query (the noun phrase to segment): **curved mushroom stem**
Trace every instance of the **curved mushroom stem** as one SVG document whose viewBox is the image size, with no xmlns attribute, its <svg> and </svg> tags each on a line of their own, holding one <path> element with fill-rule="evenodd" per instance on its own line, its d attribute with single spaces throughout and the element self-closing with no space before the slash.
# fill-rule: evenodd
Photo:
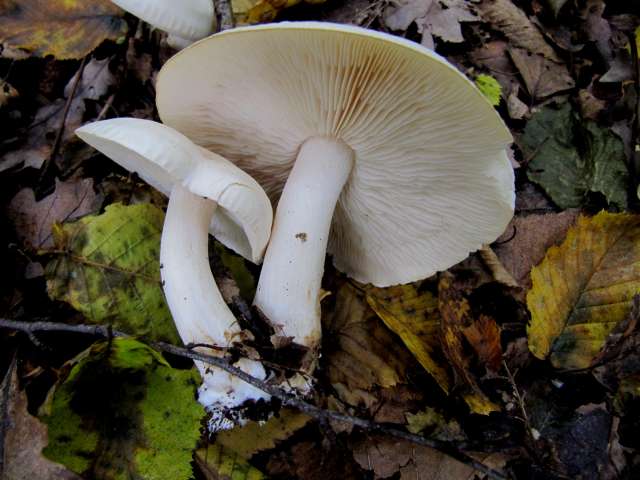
<svg viewBox="0 0 640 480">
<path fill-rule="evenodd" d="M 162 234 L 160 256 L 164 292 L 179 333 L 184 343 L 201 343 L 225 347 L 241 334 L 241 329 L 225 302 L 215 283 L 208 261 L 208 228 L 217 204 L 212 201 L 195 195 L 177 183 L 171 192 Z M 267 396 L 263 392 L 219 369 L 195 362 L 205 382 L 200 389 L 200 402 L 207 407 L 235 407 L 250 399 L 256 400 Z M 247 359 L 241 359 L 236 365 L 252 375 L 264 378 L 265 372 L 260 363 Z M 207 349 L 204 353 L 217 354 Z"/>
<path fill-rule="evenodd" d="M 276 335 L 293 338 L 294 342 L 315 351 L 319 345 L 321 336 L 320 313 L 320 290 L 328 239 L 334 210 L 341 192 L 353 168 L 354 154 L 350 147 L 340 140 L 322 137 L 312 137 L 303 144 L 286 183 L 278 204 L 271 237 L 262 268 L 254 303 L 270 320 L 276 329 Z"/>
</svg>

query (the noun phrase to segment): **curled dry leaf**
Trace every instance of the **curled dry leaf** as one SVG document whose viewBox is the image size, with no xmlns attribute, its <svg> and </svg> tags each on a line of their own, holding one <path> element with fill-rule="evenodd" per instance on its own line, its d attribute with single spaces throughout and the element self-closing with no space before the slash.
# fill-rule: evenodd
<svg viewBox="0 0 640 480">
<path fill-rule="evenodd" d="M 633 298 L 640 289 L 640 216 L 627 214 L 614 214 L 602 212 L 594 217 L 579 216 L 575 226 L 570 228 L 562 245 L 549 249 L 543 262 L 531 271 L 532 287 L 527 296 L 527 302 L 532 318 L 528 328 L 529 348 L 535 356 L 542 359 L 548 358 L 556 368 L 587 368 L 604 346 L 608 336 L 618 324 L 629 315 Z"/>
<path fill-rule="evenodd" d="M 476 413 L 487 415 L 492 412 L 499 410 L 499 406 L 491 401 L 480 388 L 471 370 L 472 355 L 467 346 L 471 347 L 479 359 L 488 362 L 485 366 L 494 370 L 498 370 L 502 355 L 499 329 L 492 318 L 482 315 L 478 318 L 474 317 L 471 307 L 463 292 L 456 288 L 450 274 L 442 274 L 438 289 L 439 310 L 442 317 L 441 330 L 442 346 L 444 353 L 451 364 L 456 376 L 456 383 L 467 391 L 462 395 L 470 408 Z"/>
<path fill-rule="evenodd" d="M 42 450 L 48 443 L 47 426 L 27 412 L 27 396 L 25 391 L 20 390 L 15 362 L 9 369 L 0 388 L 0 422 L 7 427 L 4 436 L 0 436 L 0 441 L 4 441 L 1 450 L 5 454 L 0 460 L 0 477 L 4 480 L 81 480 L 79 477 L 59 464 L 46 459 L 42 454 Z"/>
<path fill-rule="evenodd" d="M 62 181 L 56 179 L 55 192 L 39 201 L 35 201 L 35 195 L 32 189 L 26 188 L 19 191 L 9 204 L 7 214 L 14 224 L 18 237 L 27 248 L 34 250 L 50 248 L 54 246 L 52 231 L 52 226 L 56 223 L 75 220 L 85 215 L 95 212 L 102 202 L 102 198 L 93 191 L 93 179 L 87 178 L 86 179 Z"/>
<path fill-rule="evenodd" d="M 25 50 L 32 55 L 43 57 L 50 55 L 62 60 L 82 58 L 107 39 L 115 40 L 125 35 L 128 26 L 121 17 L 123 12 L 108 0 L 1 0 L 0 5 L 0 41 L 12 48 Z"/>
<path fill-rule="evenodd" d="M 559 58 L 553 49 L 546 41 L 541 33 L 522 10 L 517 7 L 511 0 L 483 0 L 476 6 L 482 19 L 490 24 L 496 30 L 504 34 L 514 46 L 523 48 L 533 53 L 537 53 L 550 60 L 561 63 Z"/>
<path fill-rule="evenodd" d="M 340 399 L 351 405 L 371 405 L 375 400 L 370 391 L 377 387 L 388 388 L 403 382 L 406 366 L 410 363 L 411 357 L 393 335 L 385 327 L 370 308 L 360 293 L 351 284 L 345 283 L 337 290 L 335 308 L 331 310 L 323 308 L 323 329 L 325 337 L 330 340 L 324 349 L 329 379 L 338 393 Z"/>
</svg>

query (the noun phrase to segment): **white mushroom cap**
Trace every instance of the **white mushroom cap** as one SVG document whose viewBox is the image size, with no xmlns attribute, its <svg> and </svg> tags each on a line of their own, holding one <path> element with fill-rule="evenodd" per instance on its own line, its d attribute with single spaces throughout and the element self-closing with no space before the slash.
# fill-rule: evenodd
<svg viewBox="0 0 640 480">
<path fill-rule="evenodd" d="M 272 211 L 263 190 L 255 180 L 222 157 L 196 145 L 180 133 L 164 125 L 153 121 L 130 118 L 119 118 L 87 124 L 76 130 L 76 134 L 83 140 L 115 161 L 127 170 L 138 173 L 142 179 L 168 196 L 175 184 L 180 183 L 192 193 L 216 202 L 217 206 L 211 224 L 210 233 L 228 247 L 255 263 L 260 263 L 268 242 L 272 219 Z M 209 172 L 211 166 L 215 166 L 215 173 Z"/>
<path fill-rule="evenodd" d="M 150 24 L 169 33 L 171 38 L 169 43 L 178 48 L 183 48 L 190 44 L 211 34 L 214 28 L 215 14 L 212 0 L 110 0 L 115 4 Z"/>
<path fill-rule="evenodd" d="M 273 200 L 277 199 L 303 142 L 312 137 L 337 138 L 354 151 L 354 166 L 340 195 L 333 215 L 328 249 L 337 268 L 359 281 L 384 286 L 417 280 L 449 267 L 502 234 L 513 213 L 515 198 L 513 172 L 504 150 L 513 138 L 491 105 L 466 77 L 434 52 L 404 39 L 355 27 L 313 22 L 302 22 L 255 26 L 226 31 L 197 43 L 176 55 L 162 69 L 157 84 L 157 105 L 162 120 L 203 147 L 227 157 L 258 180 Z"/>
</svg>

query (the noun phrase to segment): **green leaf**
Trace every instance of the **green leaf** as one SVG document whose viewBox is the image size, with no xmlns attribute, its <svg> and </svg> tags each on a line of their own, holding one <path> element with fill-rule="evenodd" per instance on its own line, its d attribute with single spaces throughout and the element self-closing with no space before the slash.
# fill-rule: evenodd
<svg viewBox="0 0 640 480">
<path fill-rule="evenodd" d="M 56 386 L 49 413 L 42 419 L 48 424 L 49 444 L 43 452 L 47 457 L 88 478 L 158 480 L 188 480 L 192 474 L 191 463 L 192 452 L 200 435 L 200 421 L 205 412 L 195 399 L 195 389 L 201 378 L 195 370 L 179 370 L 171 368 L 159 354 L 148 346 L 130 338 L 117 338 L 110 342 L 97 343 L 72 361 L 67 379 Z"/>
<path fill-rule="evenodd" d="M 51 298 L 68 302 L 91 322 L 101 324 L 107 323 L 118 329 L 133 334 L 148 336 L 149 339 L 181 343 L 164 298 L 161 286 L 159 259 L 160 239 L 164 216 L 160 209 L 149 204 L 139 204 L 127 206 L 115 204 L 109 206 L 102 215 L 85 217 L 77 222 L 54 226 L 54 239 L 57 255 L 46 267 L 47 286 Z"/>
<path fill-rule="evenodd" d="M 485 74 L 481 74 L 476 78 L 475 83 L 477 87 L 481 92 L 490 102 L 494 106 L 498 106 L 500 103 L 502 89 L 500 85 L 497 80 L 493 77 Z"/>
<path fill-rule="evenodd" d="M 558 206 L 565 208 L 579 207 L 586 203 L 591 192 L 601 192 L 609 203 L 621 209 L 626 208 L 629 178 L 622 141 L 607 129 L 600 128 L 596 123 L 591 121 L 581 122 L 573 112 L 570 105 L 566 103 L 558 109 L 546 107 L 533 116 L 526 127 L 520 143 L 528 160 L 528 177 L 541 186 Z"/>
</svg>

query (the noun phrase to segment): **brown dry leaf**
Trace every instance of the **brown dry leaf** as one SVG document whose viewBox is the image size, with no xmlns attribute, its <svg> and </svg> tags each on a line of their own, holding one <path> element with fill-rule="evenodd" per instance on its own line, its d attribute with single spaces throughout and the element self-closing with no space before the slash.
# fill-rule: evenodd
<svg viewBox="0 0 640 480">
<path fill-rule="evenodd" d="M 317 441 L 305 441 L 296 444 L 287 450 L 274 453 L 269 458 L 266 469 L 268 474 L 273 478 L 315 480 L 362 480 L 362 475 L 348 450 L 341 448 L 341 441 L 332 444 L 324 443 L 320 449 Z"/>
<path fill-rule="evenodd" d="M 539 54 L 548 59 L 561 64 L 561 61 L 553 49 L 546 41 L 541 33 L 522 10 L 513 4 L 511 0 L 484 0 L 476 6 L 482 19 L 491 24 L 494 29 L 504 34 L 514 46 L 523 48 L 533 53 Z"/>
<path fill-rule="evenodd" d="M 513 276 L 520 286 L 527 290 L 530 288 L 531 282 L 529 274 L 532 267 L 542 261 L 548 248 L 561 242 L 570 226 L 574 223 L 579 213 L 579 210 L 568 210 L 560 213 L 536 214 L 515 217 L 505 231 L 504 235 L 498 239 L 495 251 L 504 267 Z"/>
<path fill-rule="evenodd" d="M 27 410 L 27 397 L 25 392 L 19 389 L 17 373 L 14 362 L 0 387 L 0 422 L 7 426 L 4 439 L 4 457 L 0 463 L 0 477 L 4 480 L 80 480 L 80 478 L 59 464 L 46 459 L 42 454 L 42 450 L 48 443 L 47 427 L 36 418 L 30 415 Z M 3 403 L 6 398 L 8 403 Z"/>
<path fill-rule="evenodd" d="M 35 250 L 54 247 L 52 232 L 53 224 L 74 220 L 97 211 L 102 202 L 102 198 L 94 192 L 92 179 L 71 179 L 65 182 L 56 179 L 56 187 L 54 193 L 39 201 L 35 201 L 35 195 L 32 189 L 26 188 L 19 191 L 11 201 L 8 207 L 7 215 L 14 225 L 19 239 L 23 242 L 26 247 Z"/>
<path fill-rule="evenodd" d="M 502 357 L 499 329 L 494 320 L 482 314 L 478 319 L 474 318 L 469 302 L 463 293 L 453 285 L 452 274 L 442 274 L 439 284 L 439 308 L 442 318 L 441 331 L 443 352 L 450 361 L 456 376 L 456 383 L 467 390 L 463 397 L 471 409 L 476 413 L 486 415 L 501 408 L 495 404 L 482 392 L 470 369 L 472 358 L 469 347 L 478 355 L 493 362 Z M 470 339 L 476 342 L 471 344 Z M 496 366 L 491 364 L 486 367 Z"/>
<path fill-rule="evenodd" d="M 0 41 L 13 49 L 25 50 L 32 55 L 42 57 L 50 55 L 62 60 L 82 58 L 107 39 L 115 40 L 125 35 L 128 26 L 121 17 L 124 12 L 108 0 L 0 0 Z"/>
<path fill-rule="evenodd" d="M 529 52 L 528 50 L 520 48 L 510 48 L 509 53 L 520 73 L 525 83 L 527 90 L 532 97 L 538 99 L 546 98 L 560 92 L 573 88 L 576 84 L 570 75 L 566 66 L 554 62 L 539 54 Z"/>
<path fill-rule="evenodd" d="M 508 54 L 508 45 L 506 41 L 500 40 L 493 40 L 477 47 L 469 53 L 470 58 L 475 65 L 486 71 L 498 81 L 502 87 L 504 94 L 507 95 L 519 89 L 518 72 L 514 66 Z"/>
<path fill-rule="evenodd" d="M 369 391 L 376 387 L 389 388 L 403 381 L 406 365 L 411 363 L 411 356 L 368 306 L 362 295 L 352 285 L 345 283 L 337 290 L 334 310 L 323 309 L 323 329 L 325 338 L 329 339 L 324 352 L 326 358 L 329 380 L 336 390 L 340 399 L 351 405 L 364 405 L 369 406 L 376 401 Z"/>
<path fill-rule="evenodd" d="M 390 439 L 378 435 L 372 436 L 356 445 L 353 451 L 354 458 L 362 468 L 373 472 L 376 479 L 388 478 L 400 472 L 400 479 L 411 480 L 473 480 L 477 474 L 481 479 L 485 477 L 472 468 L 437 451 L 427 447 L 416 445 L 400 440 Z M 493 468 L 502 468 L 506 462 L 504 457 L 484 455 L 473 455 Z"/>
<path fill-rule="evenodd" d="M 40 168 L 45 160 L 50 156 L 54 140 L 62 125 L 63 113 L 78 72 L 70 80 L 65 88 L 65 98 L 61 98 L 39 109 L 35 116 L 33 123 L 24 136 L 26 137 L 26 143 L 20 145 L 17 150 L 11 151 L 0 157 L 0 172 L 14 167 L 21 164 L 25 167 Z M 86 110 L 85 100 L 98 100 L 106 94 L 108 90 L 115 82 L 115 78 L 109 69 L 109 59 L 98 60 L 92 59 L 84 68 L 74 96 L 71 102 L 64 126 L 64 132 L 62 138 L 63 144 L 75 136 L 74 130 L 81 126 L 84 114 Z"/>
<path fill-rule="evenodd" d="M 548 358 L 556 368 L 588 368 L 604 346 L 608 336 L 629 314 L 633 299 L 640 289 L 640 216 L 627 214 L 611 214 L 603 211 L 594 217 L 579 216 L 575 226 L 570 229 L 563 243 L 549 249 L 542 263 L 531 271 L 532 287 L 527 296 L 527 302 L 532 318 L 528 328 L 529 348 L 536 357 L 543 359 Z"/>
<path fill-rule="evenodd" d="M 293 410 L 283 409 L 280 413 L 279 417 L 274 417 L 270 419 L 265 423 L 261 425 L 256 422 L 250 422 L 244 426 L 230 430 L 219 432 L 216 437 L 216 443 L 236 453 L 242 458 L 246 460 L 250 459 L 254 454 L 258 452 L 275 448 L 277 443 L 288 438 L 295 432 L 306 425 L 311 418 L 306 415 Z"/>
<path fill-rule="evenodd" d="M 434 47 L 433 35 L 445 41 L 455 43 L 464 42 L 460 23 L 478 21 L 477 16 L 471 10 L 469 3 L 463 0 L 395 0 L 392 7 L 385 12 L 385 24 L 392 30 L 407 30 L 411 23 L 416 23 L 418 30 L 422 35 L 422 44 L 430 48 Z"/>
<path fill-rule="evenodd" d="M 440 344 L 439 332 L 441 319 L 438 309 L 438 299 L 431 293 L 427 291 L 420 292 L 415 284 L 409 284 L 385 288 L 367 287 L 366 292 L 366 300 L 371 307 L 390 329 L 398 335 L 420 363 L 434 378 L 441 388 L 448 393 L 451 386 L 450 372 L 446 366 L 446 360 L 443 356 Z"/>
</svg>

